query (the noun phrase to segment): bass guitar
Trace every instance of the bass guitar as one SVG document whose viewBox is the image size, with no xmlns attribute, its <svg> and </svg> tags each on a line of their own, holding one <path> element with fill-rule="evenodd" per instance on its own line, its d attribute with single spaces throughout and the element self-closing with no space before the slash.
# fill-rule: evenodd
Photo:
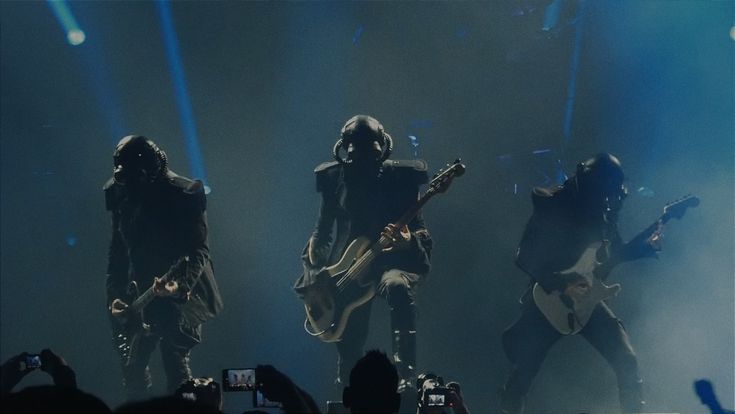
<svg viewBox="0 0 735 414">
<path fill-rule="evenodd" d="M 547 293 L 538 283 L 534 284 L 532 293 L 534 302 L 553 327 L 562 334 L 567 335 L 575 334 L 582 330 L 589 320 L 593 311 L 598 303 L 616 296 L 621 288 L 620 284 L 606 285 L 604 282 L 611 271 L 619 262 L 616 258 L 611 258 L 608 252 L 609 242 L 605 240 L 589 244 L 576 263 L 572 267 L 557 273 L 561 275 L 581 275 L 581 280 L 572 287 L 581 293 L 574 298 L 562 292 L 554 291 Z M 663 213 L 656 222 L 647 228 L 643 233 L 651 235 L 672 218 L 681 219 L 688 208 L 697 206 L 700 202 L 697 197 L 689 195 L 666 205 L 663 209 Z"/>
<path fill-rule="evenodd" d="M 357 238 L 350 243 L 337 263 L 322 270 L 316 277 L 317 282 L 305 290 L 302 295 L 306 313 L 304 328 L 309 335 L 316 337 L 325 342 L 339 342 L 352 311 L 371 300 L 376 294 L 376 282 L 370 271 L 371 265 L 392 242 L 388 237 L 382 236 L 374 243 L 366 237 Z M 454 178 L 461 176 L 465 171 L 465 167 L 459 159 L 437 173 L 429 184 L 429 188 L 394 224 L 397 229 L 401 229 L 411 221 L 425 204 L 435 195 L 446 191 Z"/>
</svg>

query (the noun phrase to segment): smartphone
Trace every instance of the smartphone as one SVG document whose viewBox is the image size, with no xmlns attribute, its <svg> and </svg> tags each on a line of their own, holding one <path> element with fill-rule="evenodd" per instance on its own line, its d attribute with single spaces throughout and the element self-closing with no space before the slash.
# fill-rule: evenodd
<svg viewBox="0 0 735 414">
<path fill-rule="evenodd" d="M 451 406 L 449 402 L 449 393 L 447 388 L 441 387 L 435 387 L 437 388 L 428 389 L 424 391 L 424 402 L 426 407 L 446 407 Z"/>
<path fill-rule="evenodd" d="M 226 392 L 243 391 L 251 391 L 255 390 L 257 384 L 255 374 L 255 368 L 233 368 L 231 369 L 224 369 L 222 372 L 222 390 Z"/>
<path fill-rule="evenodd" d="M 25 356 L 24 361 L 21 361 L 21 370 L 29 370 L 36 369 L 40 368 L 42 364 L 40 355 L 36 354 L 29 354 Z"/>
<path fill-rule="evenodd" d="M 278 402 L 271 401 L 266 398 L 265 397 L 260 390 L 256 388 L 253 394 L 253 406 L 257 408 L 265 407 L 266 408 L 276 407 L 277 408 L 282 408 L 282 403 Z"/>
</svg>

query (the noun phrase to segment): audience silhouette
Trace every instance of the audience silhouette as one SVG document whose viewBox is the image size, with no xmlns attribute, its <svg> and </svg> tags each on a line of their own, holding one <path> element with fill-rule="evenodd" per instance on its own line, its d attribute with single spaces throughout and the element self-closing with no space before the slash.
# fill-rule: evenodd
<svg viewBox="0 0 735 414">
<path fill-rule="evenodd" d="M 349 408 L 351 414 L 392 414 L 397 413 L 400 407 L 400 395 L 397 391 L 399 378 L 396 368 L 385 354 L 377 350 L 370 350 L 362 357 L 351 370 L 349 378 L 349 385 L 343 389 L 343 404 Z"/>
</svg>

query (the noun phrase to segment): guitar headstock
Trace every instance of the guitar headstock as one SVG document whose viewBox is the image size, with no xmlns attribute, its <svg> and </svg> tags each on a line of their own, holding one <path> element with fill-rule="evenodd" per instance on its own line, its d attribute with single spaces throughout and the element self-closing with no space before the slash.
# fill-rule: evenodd
<svg viewBox="0 0 735 414">
<path fill-rule="evenodd" d="M 664 206 L 663 211 L 662 219 L 665 221 L 671 218 L 681 219 L 688 208 L 698 206 L 701 200 L 697 197 L 692 195 L 687 195 L 683 197 L 668 204 Z"/>
<path fill-rule="evenodd" d="M 429 184 L 429 188 L 427 192 L 434 193 L 443 193 L 449 188 L 454 178 L 458 177 L 464 174 L 466 168 L 464 164 L 462 164 L 461 159 L 456 159 L 452 164 L 448 164 L 445 168 L 440 169 L 433 177 L 433 178 Z"/>
</svg>

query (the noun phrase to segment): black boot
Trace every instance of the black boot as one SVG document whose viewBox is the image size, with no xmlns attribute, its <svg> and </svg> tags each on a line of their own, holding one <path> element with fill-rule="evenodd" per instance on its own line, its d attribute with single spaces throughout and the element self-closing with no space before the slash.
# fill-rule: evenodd
<svg viewBox="0 0 735 414">
<path fill-rule="evenodd" d="M 416 308 L 411 296 L 407 287 L 403 287 L 400 289 L 395 289 L 389 295 L 389 301 L 391 305 L 391 319 L 392 341 L 393 358 L 400 377 L 398 391 L 400 393 L 410 388 L 415 390 L 416 382 L 416 330 L 415 326 L 416 316 Z"/>
<path fill-rule="evenodd" d="M 393 358 L 400 377 L 399 383 L 398 392 L 403 392 L 408 389 L 415 388 L 416 378 L 415 368 L 416 364 L 416 331 L 403 331 L 395 330 L 393 333 Z"/>
<path fill-rule="evenodd" d="M 507 387 L 503 387 L 500 392 L 500 414 L 524 414 L 525 399 L 523 396 L 516 393 L 507 389 Z"/>
</svg>

